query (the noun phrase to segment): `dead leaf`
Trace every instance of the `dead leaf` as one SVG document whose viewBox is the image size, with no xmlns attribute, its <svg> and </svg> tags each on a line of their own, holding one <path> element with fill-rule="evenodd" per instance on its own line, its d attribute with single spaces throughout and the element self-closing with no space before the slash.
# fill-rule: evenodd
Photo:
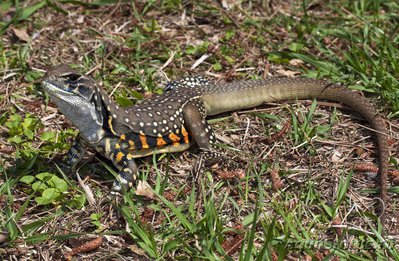
<svg viewBox="0 0 399 261">
<path fill-rule="evenodd" d="M 90 205 L 95 205 L 96 203 L 96 199 L 95 201 L 94 195 L 92 191 L 89 186 L 86 185 L 82 180 L 77 170 L 76 173 L 77 179 L 81 187 L 82 187 L 86 194 L 86 197 Z"/>
<path fill-rule="evenodd" d="M 227 10 L 230 10 L 234 8 L 234 7 L 239 5 L 239 2 L 234 0 L 222 0 L 221 3 L 223 8 Z"/>
<path fill-rule="evenodd" d="M 299 72 L 292 71 L 280 69 L 275 71 L 280 75 L 288 77 L 292 77 L 296 76 Z"/>
<path fill-rule="evenodd" d="M 99 236 L 79 246 L 74 248 L 69 252 L 65 254 L 65 259 L 68 260 L 72 260 L 72 257 L 78 254 L 83 253 L 89 252 L 97 249 L 100 247 L 103 241 L 101 236 Z"/>
<path fill-rule="evenodd" d="M 0 232 L 0 244 L 4 243 L 7 239 L 8 235 L 8 233 L 4 232 Z"/>
<path fill-rule="evenodd" d="M 241 169 L 238 169 L 233 171 L 217 170 L 215 171 L 219 178 L 223 180 L 230 180 L 237 179 L 241 179 L 245 177 L 245 170 Z"/>
<path fill-rule="evenodd" d="M 155 198 L 155 194 L 152 191 L 152 189 L 150 185 L 145 181 L 138 181 L 138 184 L 135 193 L 136 195 L 143 196 L 148 198 L 153 199 Z"/>
<path fill-rule="evenodd" d="M 226 251 L 229 256 L 231 256 L 241 249 L 242 243 L 242 242 L 244 239 L 242 235 L 237 235 L 232 238 L 232 239 L 224 241 L 222 244 L 222 248 Z"/>
<path fill-rule="evenodd" d="M 302 60 L 298 59 L 293 59 L 289 61 L 290 66 L 291 65 L 296 66 L 300 65 L 304 63 Z"/>
<path fill-rule="evenodd" d="M 275 169 L 270 172 L 272 184 L 272 187 L 274 191 L 281 189 L 284 185 L 280 178 L 278 170 L 275 170 Z"/>
<path fill-rule="evenodd" d="M 154 94 L 155 93 L 149 92 L 145 92 L 143 95 L 145 99 L 147 99 L 151 98 Z"/>
<path fill-rule="evenodd" d="M 26 30 L 26 28 L 22 28 L 16 29 L 18 28 L 12 28 L 13 32 L 18 39 L 22 41 L 27 42 L 30 40 L 30 36 L 28 34 Z"/>
<path fill-rule="evenodd" d="M 342 235 L 343 232 L 341 227 L 340 226 L 342 222 L 342 220 L 338 217 L 334 218 L 332 221 L 332 225 L 334 226 L 335 224 L 336 228 L 335 226 L 336 231 L 339 236 L 343 236 Z"/>
<path fill-rule="evenodd" d="M 79 25 L 80 24 L 84 23 L 84 20 L 85 16 L 84 15 L 80 15 L 77 19 L 76 21 Z"/>
<path fill-rule="evenodd" d="M 129 247 L 132 252 L 140 256 L 146 256 L 145 252 L 140 248 L 136 245 L 130 245 L 130 247 Z"/>
<path fill-rule="evenodd" d="M 342 154 L 338 151 L 337 150 L 335 151 L 334 152 L 331 158 L 331 161 L 335 163 L 339 163 L 343 161 L 342 156 Z"/>
</svg>

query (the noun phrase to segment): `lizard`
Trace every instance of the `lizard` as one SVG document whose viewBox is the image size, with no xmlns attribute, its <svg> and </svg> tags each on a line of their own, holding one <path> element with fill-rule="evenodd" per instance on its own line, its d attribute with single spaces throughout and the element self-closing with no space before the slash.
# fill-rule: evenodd
<svg viewBox="0 0 399 261">
<path fill-rule="evenodd" d="M 90 147 L 111 161 L 119 171 L 112 188 L 116 192 L 132 187 L 137 178 L 138 169 L 134 159 L 158 153 L 184 151 L 194 144 L 199 145 L 200 151 L 193 168 L 194 173 L 201 171 L 205 163 L 219 157 L 215 134 L 206 120 L 208 116 L 255 107 L 270 102 L 299 99 L 324 99 L 339 102 L 349 106 L 362 115 L 374 129 L 379 157 L 379 186 L 382 204 L 381 213 L 381 220 L 385 219 L 383 208 L 387 200 L 387 178 L 389 154 L 386 125 L 383 117 L 367 98 L 343 86 L 326 81 L 306 78 L 272 77 L 261 80 L 247 80 L 224 83 L 213 83 L 201 77 L 187 77 L 170 83 L 163 92 L 132 106 L 122 108 L 110 99 L 93 78 L 84 75 L 67 65 L 62 64 L 49 70 L 43 78 L 42 85 L 63 114 L 78 128 L 79 133 L 67 155 L 68 166 L 73 170 L 86 152 L 86 148 Z"/>
</svg>

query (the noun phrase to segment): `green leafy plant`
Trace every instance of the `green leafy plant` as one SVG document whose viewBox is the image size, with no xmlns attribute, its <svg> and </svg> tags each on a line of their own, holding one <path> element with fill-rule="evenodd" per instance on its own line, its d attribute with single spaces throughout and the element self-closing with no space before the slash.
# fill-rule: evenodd
<svg viewBox="0 0 399 261">
<path fill-rule="evenodd" d="M 9 130 L 9 134 L 10 138 L 8 140 L 15 143 L 19 144 L 26 140 L 33 140 L 35 136 L 35 132 L 38 127 L 42 126 L 40 120 L 28 113 L 22 121 L 21 114 L 11 114 L 5 124 L 5 125 Z"/>
<path fill-rule="evenodd" d="M 68 198 L 67 196 L 68 184 L 66 181 L 58 177 L 54 174 L 48 172 L 44 172 L 36 175 L 26 175 L 21 178 L 19 182 L 29 185 L 31 189 L 40 195 L 34 198 L 38 205 L 46 205 L 63 201 Z M 84 205 L 87 199 L 83 196 L 77 196 L 70 200 L 65 201 L 67 205 L 75 207 L 80 207 Z"/>
</svg>

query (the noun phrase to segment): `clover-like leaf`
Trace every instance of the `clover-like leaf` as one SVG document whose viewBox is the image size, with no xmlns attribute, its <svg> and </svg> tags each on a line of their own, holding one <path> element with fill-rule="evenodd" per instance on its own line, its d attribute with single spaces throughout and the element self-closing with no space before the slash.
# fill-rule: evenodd
<svg viewBox="0 0 399 261">
<path fill-rule="evenodd" d="M 44 190 L 41 197 L 36 197 L 35 200 L 39 205 L 44 205 L 52 203 L 60 194 L 57 189 L 53 188 L 48 188 Z"/>
</svg>

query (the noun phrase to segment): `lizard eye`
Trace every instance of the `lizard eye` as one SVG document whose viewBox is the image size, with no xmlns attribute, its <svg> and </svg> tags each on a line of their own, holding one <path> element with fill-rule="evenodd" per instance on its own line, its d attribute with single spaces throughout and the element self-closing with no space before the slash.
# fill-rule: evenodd
<svg viewBox="0 0 399 261">
<path fill-rule="evenodd" d="M 76 82 L 81 76 L 81 75 L 73 73 L 69 73 L 71 74 L 66 75 L 67 79 L 72 82 Z"/>
</svg>

